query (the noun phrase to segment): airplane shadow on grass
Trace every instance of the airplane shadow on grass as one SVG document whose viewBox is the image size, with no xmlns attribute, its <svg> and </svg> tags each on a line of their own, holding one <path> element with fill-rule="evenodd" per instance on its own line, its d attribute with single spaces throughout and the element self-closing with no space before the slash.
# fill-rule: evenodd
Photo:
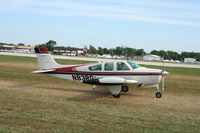
<svg viewBox="0 0 200 133">
<path fill-rule="evenodd" d="M 77 88 L 82 86 L 78 86 L 74 88 L 56 87 L 43 86 L 39 85 L 36 83 L 22 83 L 20 84 L 13 86 L 10 87 L 12 88 L 22 88 L 31 87 L 45 89 L 54 90 L 70 92 L 75 92 L 80 93 L 82 94 L 72 96 L 68 98 L 66 98 L 66 100 L 77 101 L 88 101 L 103 98 L 113 98 L 111 94 L 107 88 L 105 87 L 97 87 L 96 89 L 92 89 L 91 85 L 86 89 L 79 89 Z M 145 93 L 146 94 L 139 92 L 134 92 L 130 93 L 130 92 L 125 93 L 123 92 L 121 93 L 123 97 L 146 97 L 153 98 L 153 97 L 150 93 L 149 95 Z M 87 89 L 90 88 L 91 86 L 91 89 Z"/>
<path fill-rule="evenodd" d="M 80 101 L 88 101 L 100 98 L 107 97 L 111 96 L 110 92 L 105 88 L 99 88 L 98 86 L 98 89 L 92 89 L 92 87 L 90 86 L 86 89 L 79 89 L 77 88 L 82 86 L 78 86 L 74 88 L 60 87 L 56 87 L 44 86 L 40 84 L 31 82 L 23 82 L 15 85 L 13 85 L 8 88 L 15 88 L 28 89 L 34 87 L 32 88 L 37 88 L 44 89 L 53 90 L 69 92 L 74 92 L 81 93 L 81 94 L 72 96 L 68 98 L 67 99 L 67 100 Z M 90 87 L 91 87 L 91 89 L 87 89 Z M 67 93 L 66 95 L 68 95 Z"/>
<path fill-rule="evenodd" d="M 52 90 L 64 91 L 69 92 L 76 92 L 80 93 L 81 91 L 81 94 L 77 95 L 75 95 L 66 99 L 66 100 L 77 101 L 88 101 L 101 98 L 106 97 L 111 97 L 111 95 L 109 91 L 104 88 L 92 89 L 80 89 L 72 88 L 74 89 L 69 88 L 53 87 L 40 86 L 39 88 L 42 88 Z"/>
<path fill-rule="evenodd" d="M 95 89 L 79 89 L 73 88 L 73 89 L 57 87 L 52 87 L 40 86 L 40 88 L 48 89 L 53 90 L 63 91 L 70 92 L 76 92 L 80 93 L 81 91 L 81 94 L 72 96 L 68 98 L 66 98 L 66 100 L 75 101 L 81 102 L 82 101 L 87 101 L 103 98 L 113 98 L 111 94 L 107 88 L 105 87 L 99 87 Z M 150 94 L 146 93 L 145 94 L 140 92 L 134 92 L 130 93 L 130 92 L 125 93 L 123 92 L 121 93 L 123 97 L 147 97 L 152 98 L 154 97 Z"/>
</svg>

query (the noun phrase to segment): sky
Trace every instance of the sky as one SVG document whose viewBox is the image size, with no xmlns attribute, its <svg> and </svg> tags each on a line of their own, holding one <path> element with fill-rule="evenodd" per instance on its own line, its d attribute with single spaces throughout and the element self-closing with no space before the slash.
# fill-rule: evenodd
<svg viewBox="0 0 200 133">
<path fill-rule="evenodd" d="M 96 47 L 100 47 L 113 48 L 117 46 L 131 47 L 140 49 L 141 48 L 148 52 L 152 50 L 171 50 L 179 52 L 188 51 L 200 52 L 200 0 L 0 0 L 0 42 L 19 44 L 17 43 L 24 43 L 28 45 L 35 45 L 44 43 L 50 40 L 56 40 L 57 45 L 78 47 L 82 47 L 92 45 Z"/>
</svg>

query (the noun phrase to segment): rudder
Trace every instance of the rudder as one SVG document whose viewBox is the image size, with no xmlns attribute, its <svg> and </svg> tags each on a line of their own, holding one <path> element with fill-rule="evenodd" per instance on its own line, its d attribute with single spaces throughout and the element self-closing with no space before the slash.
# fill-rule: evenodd
<svg viewBox="0 0 200 133">
<path fill-rule="evenodd" d="M 37 54 L 37 58 L 39 67 L 40 70 L 45 69 L 50 69 L 59 67 L 61 65 L 57 64 L 57 63 L 51 55 L 48 50 L 45 46 L 41 45 L 41 46 L 35 48 L 35 53 Z"/>
</svg>

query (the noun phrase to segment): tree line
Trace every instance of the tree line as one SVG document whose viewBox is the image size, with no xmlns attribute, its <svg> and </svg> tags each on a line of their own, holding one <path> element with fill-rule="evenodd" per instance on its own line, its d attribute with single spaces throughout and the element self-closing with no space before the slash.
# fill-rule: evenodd
<svg viewBox="0 0 200 133">
<path fill-rule="evenodd" d="M 88 49 L 88 53 L 91 54 L 97 54 L 101 55 L 105 54 L 116 55 L 120 56 L 121 55 L 128 57 L 141 56 L 145 55 L 147 53 L 142 49 L 138 49 L 127 47 L 123 47 L 117 46 L 116 48 L 112 48 L 108 49 L 109 48 L 104 48 L 100 47 L 96 48 L 94 46 L 90 45 Z M 173 60 L 178 60 L 183 61 L 185 57 L 186 58 L 196 58 L 199 62 L 200 60 L 200 53 L 196 52 L 184 52 L 180 53 L 180 54 L 174 51 L 157 50 L 153 50 L 149 53 L 152 54 L 157 55 L 163 57 L 164 59 Z"/>
<path fill-rule="evenodd" d="M 48 42 L 41 44 L 35 45 L 35 47 L 38 47 L 40 45 L 44 45 L 50 50 L 48 51 L 53 51 L 53 49 L 57 44 L 57 42 L 53 40 L 49 40 Z M 27 45 L 23 43 L 14 44 L 8 43 L 4 43 L 0 42 L 0 46 L 5 45 L 18 46 L 30 46 L 32 45 Z"/>
<path fill-rule="evenodd" d="M 171 60 L 170 59 L 183 61 L 185 57 L 186 58 L 194 58 L 199 61 L 200 61 L 200 53 L 198 52 L 181 52 L 180 54 L 176 52 L 172 51 L 167 51 L 163 50 L 157 51 L 158 50 L 155 50 L 151 51 L 151 54 L 158 55 L 164 58 L 165 59 Z"/>
<path fill-rule="evenodd" d="M 141 56 L 146 54 L 147 53 L 143 50 L 145 49 L 138 49 L 126 47 L 122 47 L 118 46 L 116 48 L 112 48 L 108 49 L 109 48 L 104 48 L 100 47 L 96 48 L 94 46 L 90 45 L 88 49 L 88 53 L 91 54 L 97 54 L 101 55 L 106 54 L 110 54 L 112 57 L 113 55 L 124 56 L 130 57 L 137 56 Z"/>
<path fill-rule="evenodd" d="M 23 43 L 14 44 L 4 43 L 0 42 L 0 45 L 7 45 L 16 46 L 14 45 L 21 46 L 27 46 Z M 26 45 L 29 46 L 31 45 Z"/>
<path fill-rule="evenodd" d="M 105 48 L 99 47 L 97 48 L 91 45 L 87 48 L 88 47 L 84 47 L 88 49 L 88 53 L 91 54 L 97 54 L 101 55 L 106 54 L 110 54 L 112 56 L 116 55 L 120 56 L 131 57 L 138 56 L 142 56 L 146 54 L 148 54 L 143 50 L 145 49 L 138 49 L 127 47 L 118 46 L 114 48 Z M 200 60 L 200 52 L 184 52 L 178 53 L 174 51 L 157 50 L 153 50 L 149 53 L 163 57 L 165 59 L 171 60 L 170 59 L 183 61 L 185 57 L 186 58 L 196 58 L 199 62 Z M 53 51 L 53 48 L 57 45 L 56 41 L 52 40 L 50 40 L 47 42 L 39 45 L 44 45 L 51 51 Z M 0 45 L 16 45 L 14 44 L 0 43 Z M 25 46 L 25 44 L 23 43 L 19 43 L 18 46 Z M 31 45 L 26 45 L 29 46 Z M 38 46 L 37 44 L 36 47 Z"/>
</svg>

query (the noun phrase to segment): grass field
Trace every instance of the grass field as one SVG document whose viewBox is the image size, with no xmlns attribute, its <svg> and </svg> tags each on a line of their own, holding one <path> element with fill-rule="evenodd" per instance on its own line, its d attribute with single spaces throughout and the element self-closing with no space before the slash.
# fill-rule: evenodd
<svg viewBox="0 0 200 133">
<path fill-rule="evenodd" d="M 63 132 L 76 133 L 80 132 L 93 133 L 95 132 L 100 133 L 112 132 L 135 133 L 194 133 L 200 132 L 200 69 L 180 68 L 176 68 L 166 67 L 165 69 L 171 73 L 170 75 L 166 77 L 166 90 L 163 97 L 159 99 L 154 98 L 155 90 L 149 89 L 131 88 L 128 93 L 123 93 L 120 99 L 114 99 L 106 88 L 98 87 L 94 90 L 88 85 L 54 78 L 43 75 L 31 74 L 31 71 L 37 70 L 36 58 L 8 56 L 0 56 L 0 132 L 4 133 L 9 132 L 35 132 L 39 133 L 48 132 Z M 66 60 L 56 60 L 62 64 L 75 64 L 88 63 L 90 62 Z M 147 66 L 151 67 L 155 68 L 155 66 Z"/>
</svg>

